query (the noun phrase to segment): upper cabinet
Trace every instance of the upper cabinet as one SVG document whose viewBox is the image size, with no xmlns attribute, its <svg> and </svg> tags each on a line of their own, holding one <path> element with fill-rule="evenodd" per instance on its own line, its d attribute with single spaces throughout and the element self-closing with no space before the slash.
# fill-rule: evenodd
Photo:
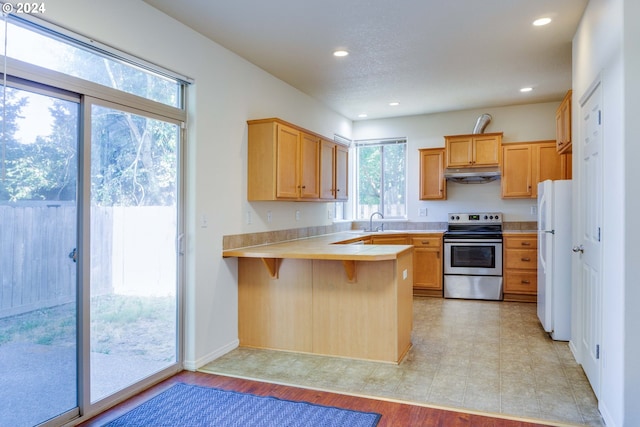
<svg viewBox="0 0 640 427">
<path fill-rule="evenodd" d="M 281 120 L 274 118 L 248 121 L 248 200 L 287 200 L 310 201 L 333 199 L 343 200 L 347 198 L 346 182 L 348 163 L 346 157 L 348 153 L 346 148 L 313 133 Z"/>
<path fill-rule="evenodd" d="M 322 140 L 320 143 L 320 198 L 327 200 L 348 200 L 348 148 L 344 146 L 328 140 Z"/>
<path fill-rule="evenodd" d="M 501 155 L 502 133 L 488 133 L 484 134 L 459 135 L 451 136 L 445 136 L 446 162 L 446 167 L 460 168 L 469 167 L 500 166 L 501 160 Z"/>
<path fill-rule="evenodd" d="M 571 154 L 559 154 L 556 149 L 555 141 L 545 141 L 530 143 L 515 143 L 503 145 L 503 161 L 501 182 L 502 198 L 537 198 L 537 184 L 545 180 L 571 179 Z"/>
<path fill-rule="evenodd" d="M 442 200 L 446 199 L 446 182 L 444 178 L 444 169 L 445 149 L 441 148 L 434 148 L 430 149 L 420 149 L 420 200 Z"/>
<path fill-rule="evenodd" d="M 572 141 L 571 118 L 571 107 L 572 91 L 569 90 L 558 108 L 556 112 L 556 145 L 558 153 L 572 153 Z"/>
</svg>

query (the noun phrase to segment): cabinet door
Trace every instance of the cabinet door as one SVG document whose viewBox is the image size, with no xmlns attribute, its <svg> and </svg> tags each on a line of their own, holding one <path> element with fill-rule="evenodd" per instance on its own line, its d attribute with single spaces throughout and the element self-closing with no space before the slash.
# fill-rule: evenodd
<svg viewBox="0 0 640 427">
<path fill-rule="evenodd" d="M 299 193 L 298 184 L 299 163 L 300 131 L 278 123 L 277 129 L 276 166 L 276 198 L 298 198 Z"/>
<path fill-rule="evenodd" d="M 532 173 L 531 175 L 532 149 L 530 144 L 507 144 L 503 146 L 504 153 L 503 156 L 503 165 L 501 182 L 502 198 L 529 198 L 532 194 Z"/>
<path fill-rule="evenodd" d="M 319 158 L 320 142 L 319 138 L 302 132 L 300 142 L 301 146 L 300 169 L 300 197 L 315 199 L 319 198 L 319 185 L 320 163 Z"/>
<path fill-rule="evenodd" d="M 572 148 L 571 110 L 571 103 L 572 91 L 569 90 L 556 112 L 556 146 L 559 153 L 570 153 Z"/>
<path fill-rule="evenodd" d="M 335 195 L 335 191 L 334 182 L 335 178 L 334 173 L 334 157 L 335 143 L 327 140 L 322 140 L 320 144 L 320 197 L 324 199 L 334 199 Z"/>
<path fill-rule="evenodd" d="M 448 137 L 446 140 L 446 147 L 447 167 L 467 167 L 472 164 L 473 148 L 472 136 L 463 136 L 461 137 Z"/>
<path fill-rule="evenodd" d="M 438 290 L 442 290 L 442 260 L 440 247 L 433 248 L 416 246 L 414 249 L 414 260 L 413 264 L 414 274 L 414 288 L 423 289 Z"/>
<path fill-rule="evenodd" d="M 557 151 L 556 146 L 552 141 L 551 143 L 539 144 L 535 145 L 534 168 L 534 187 L 532 193 L 532 197 L 537 197 L 537 183 L 541 182 L 548 179 L 555 180 L 564 179 L 563 169 L 564 163 L 562 156 Z"/>
<path fill-rule="evenodd" d="M 335 199 L 343 201 L 348 199 L 348 148 L 341 145 L 336 145 L 335 150 Z"/>
<path fill-rule="evenodd" d="M 424 149 L 420 150 L 420 200 L 441 199 L 446 199 L 446 182 L 444 178 L 444 149 L 439 148 L 437 149 Z"/>
<path fill-rule="evenodd" d="M 485 136 L 477 136 L 473 138 L 473 161 L 472 159 L 473 166 L 496 166 L 500 164 L 501 138 L 495 135 L 489 135 Z"/>
</svg>

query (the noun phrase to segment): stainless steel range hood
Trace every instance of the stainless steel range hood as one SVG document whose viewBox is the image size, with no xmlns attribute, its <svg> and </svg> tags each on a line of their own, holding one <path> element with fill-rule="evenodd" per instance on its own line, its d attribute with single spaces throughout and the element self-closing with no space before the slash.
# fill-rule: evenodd
<svg viewBox="0 0 640 427">
<path fill-rule="evenodd" d="M 445 179 L 450 181 L 468 184 L 479 184 L 491 182 L 500 178 L 501 174 L 499 167 L 480 167 L 476 168 L 449 168 L 445 169 L 444 174 Z"/>
</svg>

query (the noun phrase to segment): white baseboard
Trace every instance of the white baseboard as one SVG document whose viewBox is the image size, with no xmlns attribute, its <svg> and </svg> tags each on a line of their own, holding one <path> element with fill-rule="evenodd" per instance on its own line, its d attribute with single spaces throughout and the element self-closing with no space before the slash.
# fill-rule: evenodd
<svg viewBox="0 0 640 427">
<path fill-rule="evenodd" d="M 573 340 L 570 340 L 569 343 L 569 348 L 573 355 L 577 363 L 581 364 L 581 355 Z"/>
<path fill-rule="evenodd" d="M 239 346 L 239 340 L 237 339 L 222 347 L 196 360 L 185 360 L 183 365 L 186 370 L 195 371 L 201 367 L 222 356 L 226 354 Z"/>
</svg>

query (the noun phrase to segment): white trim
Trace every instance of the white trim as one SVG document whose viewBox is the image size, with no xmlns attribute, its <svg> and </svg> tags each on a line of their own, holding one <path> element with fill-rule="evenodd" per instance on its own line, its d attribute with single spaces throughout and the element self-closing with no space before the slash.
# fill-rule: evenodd
<svg viewBox="0 0 640 427">
<path fill-rule="evenodd" d="M 195 371 L 205 365 L 237 348 L 239 345 L 239 339 L 235 340 L 200 358 L 194 361 L 190 360 L 189 361 L 185 360 L 183 365 L 186 370 Z"/>
<path fill-rule="evenodd" d="M 147 111 L 153 112 L 163 117 L 180 121 L 186 121 L 186 109 L 174 107 L 126 92 L 63 73 L 31 64 L 11 58 L 6 58 L 7 64 L 7 74 L 26 80 L 84 95 L 115 103 L 121 106 L 128 106 Z"/>
</svg>

